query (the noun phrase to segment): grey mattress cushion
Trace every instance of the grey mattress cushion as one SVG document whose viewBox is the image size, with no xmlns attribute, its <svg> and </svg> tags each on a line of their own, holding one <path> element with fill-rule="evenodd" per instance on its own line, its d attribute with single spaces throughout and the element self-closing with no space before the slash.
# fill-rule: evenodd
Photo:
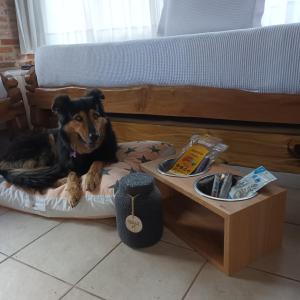
<svg viewBox="0 0 300 300">
<path fill-rule="evenodd" d="M 152 85 L 167 86 L 193 85 L 252 90 L 263 92 L 269 92 L 300 93 L 300 49 L 299 45 L 300 35 L 300 23 L 212 33 L 208 33 L 160 38 L 116 43 L 49 46 L 39 48 L 36 53 L 36 72 L 39 85 L 45 87 L 54 87 L 71 85 L 93 87 L 124 87 L 148 84 Z"/>
</svg>

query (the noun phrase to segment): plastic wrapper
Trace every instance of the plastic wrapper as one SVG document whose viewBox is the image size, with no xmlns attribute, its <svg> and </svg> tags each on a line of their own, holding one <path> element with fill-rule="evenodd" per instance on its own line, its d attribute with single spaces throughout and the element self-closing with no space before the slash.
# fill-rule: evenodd
<svg viewBox="0 0 300 300">
<path fill-rule="evenodd" d="M 268 171 L 262 166 L 261 166 L 256 169 L 238 181 L 237 184 L 232 187 L 229 193 L 230 198 L 240 198 L 247 197 L 251 195 L 256 192 L 269 183 L 277 179 L 275 176 Z"/>
<path fill-rule="evenodd" d="M 198 135 L 193 135 L 187 145 L 183 149 L 179 156 L 175 160 L 169 171 L 171 174 L 180 175 L 188 175 L 203 172 L 208 169 L 211 164 L 215 161 L 218 156 L 228 148 L 227 144 L 222 143 L 221 139 L 212 136 L 206 135 L 202 136 Z"/>
</svg>

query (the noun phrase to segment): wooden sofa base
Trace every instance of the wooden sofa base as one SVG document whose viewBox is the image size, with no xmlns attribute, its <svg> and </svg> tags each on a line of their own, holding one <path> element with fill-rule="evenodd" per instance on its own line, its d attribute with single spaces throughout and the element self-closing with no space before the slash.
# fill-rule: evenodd
<svg viewBox="0 0 300 300">
<path fill-rule="evenodd" d="M 300 144 L 300 128 L 291 127 L 267 126 L 262 127 L 253 125 L 229 125 L 219 124 L 172 121 L 154 120 L 148 120 L 130 117 L 117 117 L 111 116 L 112 123 L 119 142 L 124 142 L 136 140 L 160 140 L 174 144 L 178 150 L 182 148 L 193 134 L 210 134 L 222 138 L 229 146 L 230 151 L 225 152 L 220 158 L 224 163 L 248 167 L 256 167 L 263 165 L 271 170 L 276 171 L 296 173 L 300 173 L 300 162 L 299 158 L 291 153 L 291 147 L 296 144 Z M 55 127 L 57 123 L 56 117 L 48 110 L 43 110 L 33 107 L 31 113 L 33 125 L 36 127 Z"/>
<path fill-rule="evenodd" d="M 239 90 L 207 87 L 185 86 L 156 86 L 147 85 L 122 88 L 101 88 L 105 96 L 104 108 L 107 112 L 125 114 L 131 114 L 155 116 L 170 116 L 196 118 L 218 119 L 235 121 L 264 122 L 282 124 L 300 124 L 300 95 L 276 94 L 258 93 Z M 62 94 L 66 94 L 73 98 L 77 98 L 86 94 L 86 87 L 38 88 L 35 73 L 29 73 L 27 77 L 28 100 L 32 106 L 36 106 L 42 109 L 50 109 L 55 97 Z"/>
<path fill-rule="evenodd" d="M 122 88 L 101 88 L 105 95 L 104 107 L 106 112 L 114 115 L 119 114 L 120 118 L 112 118 L 114 128 L 120 141 L 143 140 L 149 139 L 156 140 L 163 140 L 174 144 L 178 149 L 185 145 L 192 134 L 211 134 L 221 137 L 231 148 L 221 157 L 224 162 L 249 167 L 255 167 L 263 165 L 272 170 L 277 171 L 300 173 L 300 95 L 274 94 L 267 94 L 236 90 L 205 87 L 185 86 L 170 87 L 145 85 L 141 86 Z M 55 116 L 49 112 L 54 98 L 59 95 L 66 94 L 73 98 L 78 98 L 86 93 L 86 87 L 39 88 L 34 68 L 26 78 L 27 87 L 33 125 L 40 127 L 56 126 L 57 122 Z M 210 120 L 210 123 L 203 123 L 204 119 Z M 265 122 L 268 126 L 260 126 Z M 177 119 L 171 122 L 169 118 Z M 221 124 L 218 120 L 223 120 Z"/>
</svg>

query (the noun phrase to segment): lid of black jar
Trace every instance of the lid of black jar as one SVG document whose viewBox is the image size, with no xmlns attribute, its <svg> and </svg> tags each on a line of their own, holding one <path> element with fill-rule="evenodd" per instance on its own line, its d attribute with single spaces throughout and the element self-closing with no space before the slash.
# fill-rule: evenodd
<svg viewBox="0 0 300 300">
<path fill-rule="evenodd" d="M 147 174 L 140 172 L 135 172 L 130 174 L 129 174 L 124 177 L 120 180 L 120 187 L 127 193 L 133 196 L 139 194 L 143 194 L 151 192 L 154 186 L 154 181 L 153 177 Z"/>
</svg>

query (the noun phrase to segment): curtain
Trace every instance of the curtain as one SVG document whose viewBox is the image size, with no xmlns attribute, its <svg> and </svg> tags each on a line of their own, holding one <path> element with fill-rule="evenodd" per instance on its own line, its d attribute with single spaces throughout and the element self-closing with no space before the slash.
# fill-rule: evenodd
<svg viewBox="0 0 300 300">
<path fill-rule="evenodd" d="M 281 24 L 293 23 L 300 22 L 300 0 L 265 0 L 265 7 L 264 14 L 262 20 L 262 26 Z"/>
<path fill-rule="evenodd" d="M 163 0 L 15 0 L 17 14 L 21 51 L 23 53 L 32 53 L 38 47 L 44 45 L 85 43 L 104 42 L 121 41 L 135 39 L 150 38 L 156 36 L 158 25 L 163 4 Z"/>
<path fill-rule="evenodd" d="M 37 17 L 40 16 L 42 11 L 42 6 L 40 1 L 32 0 L 15 0 L 16 14 L 18 27 L 19 37 L 21 52 L 23 54 L 33 53 L 33 50 L 39 46 L 45 44 L 44 29 L 42 18 Z"/>
<path fill-rule="evenodd" d="M 156 36 L 160 17 L 164 0 L 15 0 L 20 41 L 21 52 L 24 54 L 29 53 L 33 53 L 36 48 L 43 45 L 85 43 L 104 42 L 121 41 L 133 39 L 150 38 Z M 265 8 L 262 20 L 262 26 L 300 22 L 300 0 L 265 0 Z"/>
</svg>

